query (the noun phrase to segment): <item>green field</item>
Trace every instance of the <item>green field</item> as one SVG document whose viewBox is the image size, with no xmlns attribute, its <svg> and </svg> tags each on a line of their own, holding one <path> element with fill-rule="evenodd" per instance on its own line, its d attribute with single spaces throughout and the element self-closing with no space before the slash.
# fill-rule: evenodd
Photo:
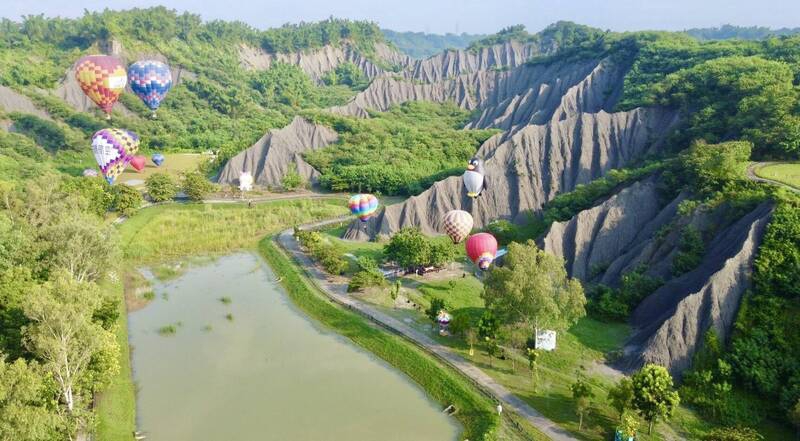
<svg viewBox="0 0 800 441">
<path fill-rule="evenodd" d="M 781 163 L 779 164 L 770 164 L 755 169 L 755 174 L 760 177 L 780 182 L 786 184 L 800 190 L 800 163 Z"/>
<path fill-rule="evenodd" d="M 196 169 L 203 159 L 204 155 L 193 153 L 166 153 L 164 163 L 159 167 L 155 166 L 150 159 L 150 155 L 145 155 L 147 159 L 145 168 L 141 172 L 137 172 L 130 164 L 121 175 L 117 178 L 117 182 L 127 184 L 138 188 L 144 186 L 144 181 L 151 175 L 155 173 L 166 173 L 175 177 L 186 171 L 190 171 Z"/>
</svg>

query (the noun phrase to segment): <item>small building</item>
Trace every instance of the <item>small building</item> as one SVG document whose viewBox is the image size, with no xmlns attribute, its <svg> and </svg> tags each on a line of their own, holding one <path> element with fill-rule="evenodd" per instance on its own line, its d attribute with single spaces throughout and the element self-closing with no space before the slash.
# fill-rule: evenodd
<svg viewBox="0 0 800 441">
<path fill-rule="evenodd" d="M 556 331 L 550 330 L 536 330 L 535 349 L 539 350 L 552 351 L 556 349 Z"/>
</svg>

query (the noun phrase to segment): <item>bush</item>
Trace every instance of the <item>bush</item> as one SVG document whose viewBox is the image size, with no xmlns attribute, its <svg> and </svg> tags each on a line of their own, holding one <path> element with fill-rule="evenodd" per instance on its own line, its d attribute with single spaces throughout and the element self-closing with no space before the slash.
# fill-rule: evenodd
<svg viewBox="0 0 800 441">
<path fill-rule="evenodd" d="M 671 270 L 673 276 L 677 276 L 692 270 L 696 268 L 700 263 L 705 252 L 705 249 L 701 233 L 694 227 L 690 225 L 683 229 L 678 247 L 679 251 L 673 259 Z"/>
<path fill-rule="evenodd" d="M 62 183 L 62 190 L 68 193 L 80 195 L 87 200 L 89 204 L 88 209 L 93 213 L 102 216 L 113 206 L 115 198 L 115 193 L 112 188 L 107 183 L 104 178 L 99 176 L 94 178 L 84 177 L 65 177 Z"/>
<path fill-rule="evenodd" d="M 198 171 L 192 171 L 183 173 L 182 189 L 189 199 L 195 201 L 202 201 L 213 189 L 212 183 Z"/>
<path fill-rule="evenodd" d="M 371 286 L 382 286 L 386 285 L 386 280 L 379 268 L 378 264 L 371 258 L 362 255 L 358 260 L 359 271 L 354 274 L 348 286 L 348 292 L 353 292 Z"/>
<path fill-rule="evenodd" d="M 281 184 L 284 190 L 291 191 L 295 190 L 303 186 L 303 180 L 299 173 L 298 173 L 296 164 L 292 163 L 286 173 L 281 180 Z"/>
<path fill-rule="evenodd" d="M 171 176 L 165 173 L 156 173 L 147 178 L 145 185 L 148 195 L 153 202 L 163 202 L 174 199 L 178 190 L 176 183 Z"/>
<path fill-rule="evenodd" d="M 703 437 L 703 441 L 760 441 L 765 438 L 753 429 L 746 427 L 726 427 L 724 428 L 718 428 L 711 431 Z"/>
<path fill-rule="evenodd" d="M 444 300 L 437 297 L 433 297 L 430 302 L 430 306 L 425 312 L 428 317 L 436 323 L 438 314 L 442 310 L 446 310 L 446 305 Z"/>
<path fill-rule="evenodd" d="M 460 336 L 464 336 L 468 330 L 472 328 L 472 324 L 470 315 L 463 311 L 458 311 L 453 314 L 453 317 L 450 323 L 449 328 L 450 332 L 454 335 Z"/>
<path fill-rule="evenodd" d="M 114 187 L 114 200 L 113 204 L 114 210 L 121 214 L 121 215 L 129 217 L 136 213 L 136 212 L 143 202 L 142 194 L 134 188 L 124 184 L 119 184 Z"/>
</svg>

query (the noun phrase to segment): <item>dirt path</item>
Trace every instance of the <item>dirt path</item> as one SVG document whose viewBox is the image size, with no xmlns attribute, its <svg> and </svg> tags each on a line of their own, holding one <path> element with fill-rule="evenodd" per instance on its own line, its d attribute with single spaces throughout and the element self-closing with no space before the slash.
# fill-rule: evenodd
<svg viewBox="0 0 800 441">
<path fill-rule="evenodd" d="M 292 256 L 317 287 L 331 299 L 349 309 L 359 313 L 387 329 L 404 337 L 460 372 L 497 400 L 502 402 L 504 407 L 512 410 L 527 420 L 551 439 L 560 441 L 575 440 L 568 432 L 530 406 L 481 370 L 445 346 L 437 342 L 427 335 L 363 302 L 358 300 L 347 294 L 346 285 L 329 280 L 328 276 L 301 250 L 292 230 L 288 229 L 280 233 L 277 238 L 278 244 Z M 302 228 L 316 228 L 341 221 L 341 218 L 306 225 Z"/>
<path fill-rule="evenodd" d="M 800 193 L 800 189 L 794 187 L 790 185 L 777 181 L 770 179 L 760 177 L 756 175 L 755 170 L 769 165 L 782 164 L 779 162 L 756 162 L 748 165 L 746 169 L 746 177 L 750 180 L 758 182 L 768 183 L 774 185 L 783 187 L 797 193 Z"/>
</svg>

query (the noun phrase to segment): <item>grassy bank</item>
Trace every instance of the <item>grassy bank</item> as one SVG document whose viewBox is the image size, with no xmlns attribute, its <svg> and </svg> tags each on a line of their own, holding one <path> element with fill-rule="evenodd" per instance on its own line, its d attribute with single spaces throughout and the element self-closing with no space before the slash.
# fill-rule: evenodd
<svg viewBox="0 0 800 441">
<path fill-rule="evenodd" d="M 543 440 L 548 438 L 530 426 L 523 428 L 524 435 L 512 428 L 509 420 L 500 418 L 494 410 L 495 404 L 487 397 L 483 395 L 467 380 L 404 339 L 374 326 L 358 315 L 341 309 L 317 291 L 298 271 L 295 264 L 267 237 L 259 243 L 259 250 L 275 272 L 282 279 L 282 283 L 293 302 L 313 318 L 375 354 L 405 373 L 423 388 L 433 398 L 444 405 L 454 404 L 459 411 L 456 416 L 465 428 L 461 438 L 473 440 L 492 439 L 504 440 L 525 439 Z"/>
<path fill-rule="evenodd" d="M 107 287 L 118 294 L 119 301 L 118 305 L 119 317 L 115 333 L 117 344 L 121 347 L 118 360 L 120 369 L 109 388 L 97 397 L 96 404 L 98 426 L 95 439 L 105 441 L 130 441 L 135 427 L 135 413 L 136 409 L 135 396 L 135 386 L 133 382 L 130 360 L 130 350 L 128 341 L 126 308 L 123 296 L 123 288 L 121 283 L 115 283 Z"/>
</svg>

